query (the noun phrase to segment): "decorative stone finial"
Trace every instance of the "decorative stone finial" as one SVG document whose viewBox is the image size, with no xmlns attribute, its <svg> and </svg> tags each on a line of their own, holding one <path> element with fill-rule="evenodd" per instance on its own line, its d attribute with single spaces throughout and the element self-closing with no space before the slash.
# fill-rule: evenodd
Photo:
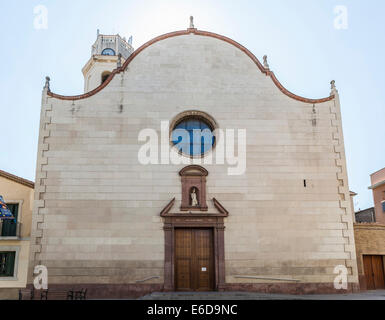
<svg viewBox="0 0 385 320">
<path fill-rule="evenodd" d="M 120 52 L 118 55 L 117 66 L 119 69 L 122 65 L 122 58 L 121 60 L 122 56 Z"/>
<path fill-rule="evenodd" d="M 267 55 L 264 55 L 263 60 L 263 62 L 265 69 L 269 69 L 269 65 L 267 61 Z"/>
<path fill-rule="evenodd" d="M 336 94 L 338 91 L 335 84 L 335 80 L 333 80 L 330 82 L 331 86 L 331 94 Z"/>
<path fill-rule="evenodd" d="M 46 79 L 44 89 L 47 89 L 47 91 L 50 91 L 50 77 L 46 76 L 45 81 Z"/>
<path fill-rule="evenodd" d="M 196 28 L 194 26 L 194 17 L 192 16 L 190 16 L 190 27 L 188 28 L 192 29 Z"/>
</svg>

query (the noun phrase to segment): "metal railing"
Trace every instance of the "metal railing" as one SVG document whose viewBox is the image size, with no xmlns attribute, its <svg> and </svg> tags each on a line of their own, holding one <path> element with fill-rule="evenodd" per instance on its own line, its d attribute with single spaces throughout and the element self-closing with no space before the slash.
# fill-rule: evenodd
<svg viewBox="0 0 385 320">
<path fill-rule="evenodd" d="M 87 300 L 87 287 L 80 290 L 36 290 L 32 287 L 31 289 L 26 288 L 24 289 L 19 289 L 19 300 Z"/>
<path fill-rule="evenodd" d="M 0 239 L 3 238 L 7 238 L 11 237 L 13 238 L 15 237 L 20 238 L 21 234 L 21 223 L 17 222 L 15 222 L 12 220 L 0 220 Z"/>
</svg>

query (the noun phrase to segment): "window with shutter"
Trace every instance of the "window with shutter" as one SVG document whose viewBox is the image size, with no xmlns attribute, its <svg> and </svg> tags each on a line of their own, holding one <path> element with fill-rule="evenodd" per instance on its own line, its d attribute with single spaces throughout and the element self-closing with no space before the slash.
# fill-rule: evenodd
<svg viewBox="0 0 385 320">
<path fill-rule="evenodd" d="M 15 260 L 16 252 L 0 252 L 0 277 L 13 277 L 14 275 Z"/>
<path fill-rule="evenodd" d="M 19 204 L 7 204 L 8 209 L 12 212 L 12 214 L 15 219 L 9 220 L 4 220 L 2 224 L 2 228 L 0 234 L 3 237 L 15 237 L 17 234 L 17 224 L 18 214 Z"/>
<path fill-rule="evenodd" d="M 382 209 L 385 214 L 385 201 L 383 201 L 382 204 Z"/>
</svg>

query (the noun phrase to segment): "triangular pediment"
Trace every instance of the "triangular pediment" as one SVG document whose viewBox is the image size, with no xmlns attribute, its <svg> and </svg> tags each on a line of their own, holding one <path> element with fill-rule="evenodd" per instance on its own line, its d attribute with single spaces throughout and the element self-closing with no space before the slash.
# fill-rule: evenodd
<svg viewBox="0 0 385 320">
<path fill-rule="evenodd" d="M 221 203 L 215 198 L 212 199 L 212 210 L 210 210 L 206 212 L 202 212 L 190 211 L 190 212 L 175 210 L 177 211 L 172 212 L 172 208 L 178 208 L 175 206 L 176 198 L 173 198 L 163 209 L 160 213 L 160 217 L 179 216 L 183 217 L 190 216 L 206 216 L 204 217 L 210 216 L 215 217 L 219 216 L 222 217 L 226 217 L 230 214 L 229 213 Z"/>
</svg>

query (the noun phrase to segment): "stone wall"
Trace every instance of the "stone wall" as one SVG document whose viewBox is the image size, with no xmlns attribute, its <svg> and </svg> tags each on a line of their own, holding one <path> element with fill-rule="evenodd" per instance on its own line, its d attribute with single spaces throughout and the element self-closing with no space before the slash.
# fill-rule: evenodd
<svg viewBox="0 0 385 320">
<path fill-rule="evenodd" d="M 43 94 L 34 218 L 34 242 L 32 260 L 46 265 L 49 269 L 50 283 L 135 284 L 141 279 L 157 276 L 146 284 L 163 284 L 164 242 L 163 222 L 158 214 L 171 199 L 181 200 L 181 184 L 178 172 L 186 165 L 141 165 L 138 161 L 138 152 L 143 143 L 138 143 L 138 134 L 142 129 L 153 128 L 160 134 L 161 120 L 170 121 L 180 113 L 189 110 L 203 111 L 211 115 L 222 129 L 247 129 L 247 172 L 240 176 L 228 176 L 228 165 L 203 165 L 209 172 L 207 179 L 207 197 L 209 202 L 215 196 L 230 213 L 226 221 L 225 240 L 226 280 L 229 284 L 281 283 L 285 281 L 243 279 L 238 276 L 258 276 L 298 280 L 302 283 L 331 284 L 336 276 L 333 272 L 335 265 L 346 265 L 349 270 L 349 282 L 354 284 L 358 282 L 352 221 L 338 96 L 331 101 L 315 104 L 295 100 L 282 93 L 272 80 L 258 69 L 254 61 L 238 48 L 219 39 L 191 34 L 168 38 L 150 45 L 133 59 L 124 72 L 118 73 L 104 89 L 87 98 L 73 101 L 54 98 Z"/>
</svg>

